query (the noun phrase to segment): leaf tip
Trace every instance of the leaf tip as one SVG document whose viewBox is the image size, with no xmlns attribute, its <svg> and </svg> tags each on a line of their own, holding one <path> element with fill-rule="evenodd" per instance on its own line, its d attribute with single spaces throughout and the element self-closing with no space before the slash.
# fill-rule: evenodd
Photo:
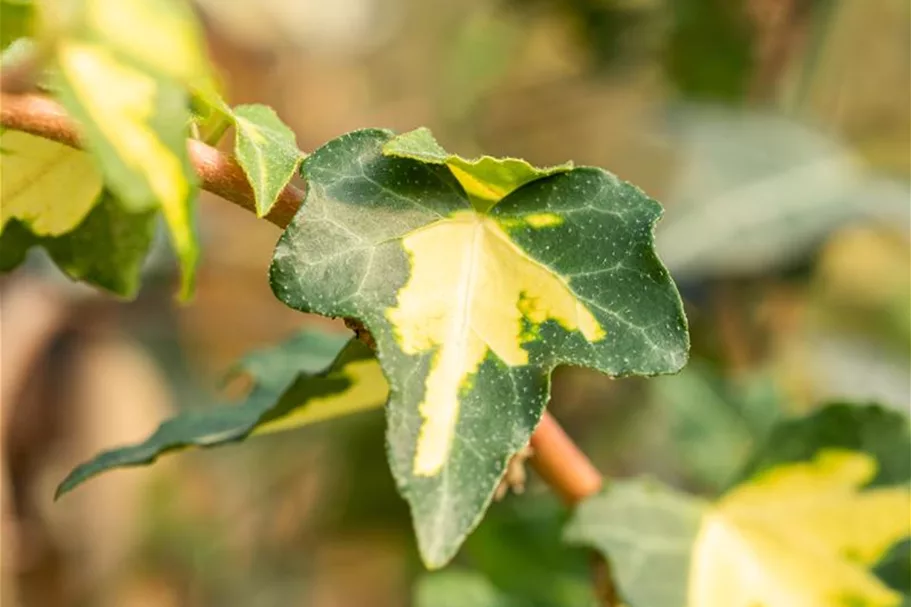
<svg viewBox="0 0 911 607">
<path fill-rule="evenodd" d="M 195 296 L 195 280 L 193 276 L 185 272 L 181 279 L 181 285 L 176 297 L 177 302 L 182 305 L 188 305 L 192 303 Z"/>
<path fill-rule="evenodd" d="M 65 495 L 67 494 L 80 485 L 83 479 L 78 479 L 77 474 L 79 468 L 76 468 L 67 475 L 58 485 L 55 490 L 53 497 L 53 501 L 56 502 Z"/>
</svg>

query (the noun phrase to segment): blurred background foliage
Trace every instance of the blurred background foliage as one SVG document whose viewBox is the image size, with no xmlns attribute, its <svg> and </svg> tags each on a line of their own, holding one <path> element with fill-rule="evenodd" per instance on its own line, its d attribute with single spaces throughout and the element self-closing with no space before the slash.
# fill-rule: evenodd
<svg viewBox="0 0 911 607">
<path fill-rule="evenodd" d="M 909 186 L 911 175 L 911 8 L 901 0 L 473 0 L 455 3 L 408 0 L 196 0 L 231 102 L 267 102 L 294 130 L 304 151 L 346 131 L 367 126 L 430 127 L 448 150 L 518 156 L 544 166 L 572 160 L 608 168 L 665 203 L 667 211 L 658 231 L 658 249 L 683 292 L 693 336 L 692 362 L 678 377 L 617 381 L 576 369 L 559 369 L 550 408 L 605 474 L 618 478 L 643 473 L 709 496 L 727 487 L 778 418 L 811 411 L 825 400 L 872 400 L 906 412 L 911 402 L 911 270 Z M 2 534 L 17 539 L 15 551 L 4 541 L 4 596 L 16 586 L 25 606 L 449 606 L 455 587 L 479 607 L 591 605 L 589 555 L 558 542 L 565 511 L 534 477 L 525 492 L 495 505 L 448 572 L 427 575 L 419 566 L 405 503 L 397 496 L 384 456 L 383 417 L 379 410 L 219 450 L 168 457 L 151 468 L 117 472 L 95 480 L 54 506 L 51 489 L 71 466 L 104 448 L 142 438 L 174 410 L 215 403 L 221 376 L 244 351 L 277 341 L 303 325 L 342 326 L 285 309 L 271 296 L 265 275 L 278 229 L 205 195 L 201 209 L 204 252 L 196 300 L 185 308 L 172 304 L 174 277 L 163 247 L 149 264 L 145 288 L 135 303 L 113 302 L 57 276 L 39 252 L 2 284 L 4 499 L 14 503 Z"/>
</svg>

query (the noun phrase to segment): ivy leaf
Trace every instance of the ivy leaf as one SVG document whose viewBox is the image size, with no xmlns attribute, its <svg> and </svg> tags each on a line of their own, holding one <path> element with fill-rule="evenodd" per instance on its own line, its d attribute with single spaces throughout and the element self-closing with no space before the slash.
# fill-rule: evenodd
<svg viewBox="0 0 911 607">
<path fill-rule="evenodd" d="M 315 331 L 306 331 L 275 348 L 248 356 L 237 369 L 251 374 L 255 386 L 242 404 L 186 411 L 165 422 L 145 442 L 104 452 L 76 467 L 57 488 L 57 498 L 92 477 L 110 469 L 150 464 L 164 453 L 189 447 L 212 447 L 243 440 L 249 436 L 292 429 L 334 417 L 382 406 L 386 397 L 386 385 L 379 367 L 370 350 L 357 340 Z"/>
<path fill-rule="evenodd" d="M 173 246 L 181 263 L 182 277 L 181 295 L 185 298 L 191 296 L 198 253 L 194 216 L 196 189 L 195 175 L 189 162 L 186 144 L 186 126 L 189 122 L 187 82 L 203 78 L 205 62 L 190 11 L 178 0 L 85 0 L 80 4 L 86 19 L 77 27 L 69 27 L 56 44 L 56 85 L 62 102 L 83 127 L 87 148 L 96 155 L 107 184 L 122 203 L 135 213 L 160 206 L 170 231 Z"/>
<path fill-rule="evenodd" d="M 266 215 L 297 169 L 303 157 L 297 146 L 295 136 L 289 127 L 285 125 L 272 109 L 263 105 L 254 104 L 234 107 L 233 116 L 235 127 L 235 154 L 252 187 L 255 197 L 257 216 L 262 217 Z"/>
<path fill-rule="evenodd" d="M 877 458 L 861 451 L 842 449 L 832 424 L 820 427 L 814 451 L 806 460 L 772 465 L 729 491 L 715 504 L 669 489 L 639 481 L 619 482 L 581 505 L 566 532 L 568 540 L 593 545 L 609 556 L 618 587 L 631 606 L 749 607 L 755 605 L 793 605 L 826 607 L 836 605 L 894 606 L 900 603 L 902 597 L 879 580 L 870 569 L 891 553 L 889 549 L 911 535 L 909 475 L 886 485 L 869 485 L 877 476 Z M 907 455 L 910 445 L 907 438 L 888 437 L 891 448 Z M 869 417 L 864 420 L 865 431 L 873 430 L 878 422 Z M 902 417 L 892 413 L 893 423 L 908 424 Z"/>
<path fill-rule="evenodd" d="M 0 202 L 0 232 L 11 219 L 19 219 L 37 236 L 56 236 L 71 231 L 86 217 L 98 198 L 103 186 L 101 177 L 90 156 L 71 147 L 19 131 L 5 131 L 0 137 Z"/>
<path fill-rule="evenodd" d="M 431 568 L 444 565 L 483 516 L 510 457 L 527 444 L 549 397 L 550 372 L 558 363 L 588 366 L 616 376 L 676 372 L 687 358 L 688 338 L 679 296 L 652 248 L 652 231 L 661 207 L 636 188 L 597 168 L 576 168 L 528 182 L 492 205 L 471 198 L 449 165 L 389 155 L 404 142 L 381 130 L 362 130 L 335 139 L 307 158 L 301 168 L 309 183 L 305 203 L 279 241 L 270 272 L 275 296 L 297 310 L 360 319 L 371 332 L 391 391 L 388 412 L 389 461 L 401 493 L 410 503 L 423 561 Z"/>
</svg>

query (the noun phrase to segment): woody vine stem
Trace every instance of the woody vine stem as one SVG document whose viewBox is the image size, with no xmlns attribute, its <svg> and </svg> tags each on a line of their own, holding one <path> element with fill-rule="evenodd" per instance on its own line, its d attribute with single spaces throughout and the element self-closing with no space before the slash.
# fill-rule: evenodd
<svg viewBox="0 0 911 607">
<path fill-rule="evenodd" d="M 573 505 L 598 491 L 602 484 L 602 477 L 587 457 L 546 410 L 530 441 L 532 452 L 528 462 L 543 479 L 566 504 Z M 32 93 L 1 92 L 0 97 L 0 124 L 5 128 L 26 132 L 76 148 L 82 147 L 77 126 L 60 105 L 51 99 Z M 188 147 L 191 161 L 199 177 L 201 188 L 251 212 L 255 211 L 254 195 L 243 171 L 234 158 L 201 141 L 188 139 Z M 304 191 L 293 185 L 288 185 L 281 194 L 266 219 L 280 228 L 285 228 L 290 222 L 304 198 Z M 365 336 L 362 329 L 357 335 L 369 342 L 369 335 Z"/>
</svg>

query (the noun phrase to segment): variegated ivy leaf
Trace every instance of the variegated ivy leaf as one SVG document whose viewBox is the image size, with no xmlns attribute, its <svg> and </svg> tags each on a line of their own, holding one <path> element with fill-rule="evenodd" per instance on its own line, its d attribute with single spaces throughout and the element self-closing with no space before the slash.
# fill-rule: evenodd
<svg viewBox="0 0 911 607">
<path fill-rule="evenodd" d="M 570 540 L 597 546 L 610 558 L 618 589 L 631 607 L 753 607 L 757 605 L 823 607 L 837 606 L 896 607 L 902 602 L 901 594 L 889 588 L 870 571 L 889 549 L 911 533 L 911 497 L 907 485 L 861 490 L 876 473 L 876 461 L 865 453 L 849 451 L 824 451 L 811 462 L 788 464 L 769 470 L 733 489 L 713 505 L 682 493 L 636 481 L 620 482 L 582 504 L 567 532 Z"/>
<path fill-rule="evenodd" d="M 235 154 L 249 181 L 255 195 L 256 213 L 261 217 L 268 213 L 278 196 L 293 176 L 303 157 L 297 146 L 294 133 L 281 120 L 271 108 L 263 105 L 254 104 L 235 107 L 232 114 L 235 125 Z"/>
<path fill-rule="evenodd" d="M 55 86 L 62 102 L 83 127 L 87 148 L 96 155 L 108 187 L 128 209 L 137 212 L 160 206 L 170 231 L 172 242 L 182 267 L 182 296 L 191 295 L 198 251 L 195 229 L 195 175 L 188 159 L 186 139 L 189 116 L 187 86 L 206 79 L 206 61 L 192 14 L 181 0 L 83 0 L 75 4 L 74 13 L 83 17 L 77 22 L 64 24 L 55 44 Z M 48 9 L 45 19 L 60 19 Z"/>
<path fill-rule="evenodd" d="M 111 469 L 150 464 L 163 454 L 190 447 L 213 447 L 243 440 L 249 436 L 293 429 L 324 420 L 382 406 L 386 399 L 387 387 L 379 366 L 371 351 L 358 340 L 312 330 L 307 330 L 275 347 L 247 355 L 235 371 L 250 375 L 253 381 L 252 391 L 242 404 L 204 408 L 186 411 L 165 422 L 145 442 L 104 452 L 75 468 L 57 488 L 58 497 L 94 476 Z"/>
<path fill-rule="evenodd" d="M 397 138 L 385 130 L 362 130 L 335 139 L 307 158 L 301 167 L 309 185 L 306 201 L 277 245 L 271 269 L 272 286 L 277 297 L 293 308 L 333 316 L 356 317 L 371 331 L 391 391 L 388 412 L 389 459 L 401 492 L 410 503 L 422 557 L 429 568 L 444 565 L 484 514 L 509 458 L 527 443 L 549 397 L 550 372 L 558 364 L 584 365 L 614 375 L 653 374 L 677 371 L 687 359 L 688 336 L 678 293 L 652 249 L 652 233 L 662 209 L 640 190 L 597 168 L 558 169 L 513 189 L 502 180 L 475 185 L 489 174 L 508 174 L 516 161 L 423 161 L 413 140 L 428 140 L 426 131 Z M 466 192 L 494 191 L 498 187 L 505 195 L 495 204 Z M 449 165 L 490 167 L 489 171 L 469 173 Z"/>
<path fill-rule="evenodd" d="M 874 407 L 832 405 L 806 418 L 782 423 L 773 431 L 770 449 L 759 449 L 757 473 L 732 488 L 714 503 L 643 480 L 618 481 L 581 504 L 566 530 L 567 540 L 596 547 L 610 559 L 612 575 L 622 599 L 632 607 L 713 607 L 796 606 L 805 607 L 897 607 L 902 601 L 901 588 L 891 587 L 872 570 L 911 534 L 911 495 L 907 462 L 911 440 L 906 417 Z M 770 461 L 769 452 L 785 445 L 785 454 Z"/>
</svg>

